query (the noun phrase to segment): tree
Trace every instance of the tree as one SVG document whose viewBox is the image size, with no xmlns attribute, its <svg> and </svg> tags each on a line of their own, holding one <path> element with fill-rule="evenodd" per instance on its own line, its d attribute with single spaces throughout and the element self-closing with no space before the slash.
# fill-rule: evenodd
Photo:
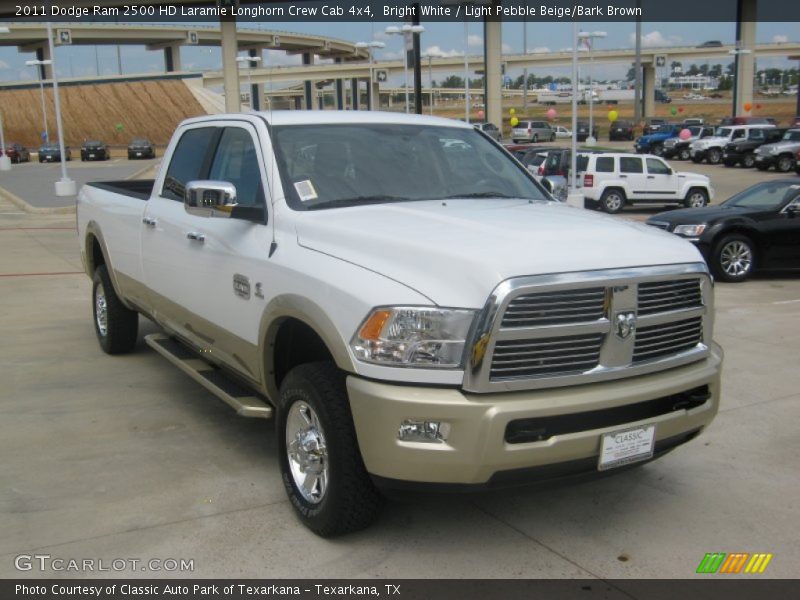
<svg viewBox="0 0 800 600">
<path fill-rule="evenodd" d="M 442 81 L 441 86 L 443 88 L 464 88 L 464 79 L 456 75 L 450 75 Z"/>
<path fill-rule="evenodd" d="M 686 72 L 686 75 L 693 76 L 691 75 L 696 75 L 700 73 L 700 70 L 696 64 L 692 64 Z"/>
</svg>

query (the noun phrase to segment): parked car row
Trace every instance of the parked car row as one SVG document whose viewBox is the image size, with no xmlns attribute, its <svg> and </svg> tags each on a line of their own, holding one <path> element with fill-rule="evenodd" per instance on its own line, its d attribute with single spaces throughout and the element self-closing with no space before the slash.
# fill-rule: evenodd
<svg viewBox="0 0 800 600">
<path fill-rule="evenodd" d="M 81 161 L 105 161 L 111 158 L 110 148 L 105 142 L 98 140 L 86 140 L 80 148 Z M 131 141 L 127 148 L 128 160 L 155 158 L 156 154 L 155 145 L 150 141 L 144 138 L 138 138 Z M 14 163 L 29 162 L 31 158 L 31 151 L 21 144 L 12 142 L 6 145 L 5 149 L 0 148 L 0 157 L 4 154 Z M 61 150 L 58 143 L 46 143 L 37 150 L 39 163 L 61 161 Z M 64 146 L 65 161 L 72 161 L 72 150 L 70 146 Z"/>
</svg>

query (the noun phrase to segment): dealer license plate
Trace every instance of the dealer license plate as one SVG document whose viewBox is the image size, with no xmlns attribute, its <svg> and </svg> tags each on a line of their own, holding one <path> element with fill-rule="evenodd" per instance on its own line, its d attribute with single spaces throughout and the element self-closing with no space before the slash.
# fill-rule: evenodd
<svg viewBox="0 0 800 600">
<path fill-rule="evenodd" d="M 655 436 L 655 425 L 633 428 L 604 434 L 601 439 L 601 448 L 598 466 L 598 470 L 606 470 L 649 459 L 653 456 Z"/>
<path fill-rule="evenodd" d="M 93 154 L 89 154 L 90 159 L 91 158 L 94 158 L 95 156 L 95 154 L 91 153 Z"/>
<path fill-rule="evenodd" d="M 141 152 L 137 152 L 136 155 L 137 156 L 142 156 L 142 153 Z"/>
</svg>

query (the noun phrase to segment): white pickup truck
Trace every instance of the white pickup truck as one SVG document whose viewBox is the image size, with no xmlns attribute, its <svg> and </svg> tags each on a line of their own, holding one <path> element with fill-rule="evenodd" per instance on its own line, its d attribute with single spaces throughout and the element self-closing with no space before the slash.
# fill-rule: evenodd
<svg viewBox="0 0 800 600">
<path fill-rule="evenodd" d="M 293 111 L 208 116 L 184 121 L 174 135 L 155 181 L 90 183 L 80 191 L 77 214 L 81 255 L 93 285 L 94 326 L 102 349 L 114 355 L 135 349 L 139 314 L 157 322 L 165 333 L 147 335 L 147 344 L 247 417 L 275 418 L 279 462 L 286 490 L 302 522 L 321 536 L 331 536 L 366 527 L 377 515 L 384 490 L 398 487 L 480 489 L 624 467 L 652 459 L 693 438 L 710 423 L 719 408 L 721 349 L 712 341 L 713 287 L 706 265 L 694 246 L 667 232 L 556 203 L 517 160 L 471 126 L 452 120 L 373 112 Z"/>
</svg>

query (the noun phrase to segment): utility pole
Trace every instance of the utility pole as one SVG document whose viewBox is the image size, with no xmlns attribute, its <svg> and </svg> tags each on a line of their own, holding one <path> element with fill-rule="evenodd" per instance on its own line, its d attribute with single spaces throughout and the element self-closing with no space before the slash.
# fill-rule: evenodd
<svg viewBox="0 0 800 600">
<path fill-rule="evenodd" d="M 641 97 L 642 77 L 641 52 L 641 18 L 637 17 L 636 21 L 635 42 L 635 79 L 634 102 L 635 106 L 634 119 L 636 125 L 641 121 L 642 115 Z M 641 1 L 637 0 L 637 8 L 640 8 Z"/>
</svg>

